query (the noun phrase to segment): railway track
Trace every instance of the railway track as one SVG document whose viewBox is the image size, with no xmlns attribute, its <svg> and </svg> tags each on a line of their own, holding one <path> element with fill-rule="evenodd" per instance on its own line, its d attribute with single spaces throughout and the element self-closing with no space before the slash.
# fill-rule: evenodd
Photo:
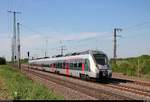
<svg viewBox="0 0 150 102">
<path fill-rule="evenodd" d="M 141 97 L 143 97 L 144 100 L 146 98 L 150 100 L 150 92 L 145 90 L 140 89 L 128 86 L 122 85 L 116 85 L 108 84 L 110 85 L 106 85 L 108 86 L 119 90 L 129 92 L 133 94 L 137 95 Z"/>
<path fill-rule="evenodd" d="M 135 98 L 124 96 L 122 93 L 120 94 L 113 92 L 100 89 L 87 86 L 74 83 L 75 82 L 68 82 L 67 80 L 67 82 L 63 80 L 63 82 L 62 82 L 58 79 L 56 78 L 53 79 L 51 78 L 52 81 L 56 83 L 62 84 L 68 87 L 73 88 L 76 90 L 82 91 L 82 92 L 87 94 L 93 97 L 95 97 L 99 99 L 101 99 L 102 96 L 100 95 L 100 91 L 102 95 L 103 92 L 103 97 L 104 95 L 106 100 L 106 97 L 111 97 L 109 96 L 118 97 L 120 99 L 127 100 L 132 99 L 149 100 L 150 100 L 150 90 L 140 89 L 141 88 L 136 88 L 132 85 L 131 87 L 130 84 L 141 85 L 144 87 L 145 86 L 150 88 L 150 84 L 148 83 L 144 83 L 137 81 L 128 80 L 118 79 L 113 78 L 110 80 L 108 80 L 107 84 L 104 84 L 105 87 L 114 88 L 112 89 L 118 90 L 125 93 L 125 92 L 133 95 L 130 95 L 134 97 Z M 49 80 L 49 76 L 45 76 L 44 74 L 44 77 L 43 76 L 43 74 L 40 73 L 40 74 L 32 70 L 32 71 L 30 70 L 33 74 L 39 76 L 39 77 L 47 78 L 45 79 Z M 102 85 L 100 84 L 96 82 L 96 84 L 94 81 L 94 84 L 98 86 L 98 85 Z M 124 83 L 122 84 L 115 84 L 117 83 Z M 58 82 L 57 82 L 58 80 L 60 81 Z M 67 83 L 64 83 L 65 82 Z M 127 84 L 129 85 L 126 85 Z M 74 87 L 75 86 L 77 87 Z M 139 98 L 136 98 L 137 97 Z"/>
<path fill-rule="evenodd" d="M 92 87 L 87 86 L 77 83 L 79 84 L 72 82 L 69 81 L 69 82 L 65 80 L 61 80 L 57 78 L 50 78 L 50 76 L 43 74 L 40 73 L 33 70 L 23 69 L 27 72 L 31 72 L 29 73 L 32 74 L 41 78 L 45 79 L 49 81 L 51 81 L 58 84 L 65 85 L 63 86 L 68 87 L 75 90 L 79 91 L 95 98 L 104 100 L 108 99 L 106 100 L 110 99 L 125 100 L 130 100 L 132 99 L 121 95 L 119 95 L 115 93 L 101 89 L 99 89 Z"/>
<path fill-rule="evenodd" d="M 107 82 L 106 86 L 117 89 L 123 91 L 131 93 L 140 97 L 142 97 L 139 99 L 145 99 L 150 100 L 150 83 L 143 82 L 139 81 L 126 80 L 122 79 L 111 78 L 110 80 L 107 80 Z M 120 83 L 118 84 L 115 83 Z M 103 82 L 102 80 L 101 82 Z"/>
<path fill-rule="evenodd" d="M 147 99 L 145 100 L 150 100 L 150 83 L 143 82 L 139 81 L 131 80 L 120 79 L 112 78 L 106 81 L 100 81 L 100 83 L 106 83 L 105 87 L 106 86 L 109 87 L 123 91 L 130 93 L 134 95 L 138 95 L 137 96 L 142 98 L 139 98 L 143 100 Z"/>
<path fill-rule="evenodd" d="M 150 83 L 140 81 L 132 80 L 123 79 L 115 78 L 111 78 L 111 81 L 114 82 L 118 82 L 131 83 L 137 85 L 145 86 L 150 87 Z"/>
</svg>

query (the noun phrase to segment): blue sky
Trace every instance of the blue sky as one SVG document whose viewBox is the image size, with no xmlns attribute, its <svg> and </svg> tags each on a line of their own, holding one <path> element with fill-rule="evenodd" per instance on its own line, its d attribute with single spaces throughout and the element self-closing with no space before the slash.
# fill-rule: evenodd
<svg viewBox="0 0 150 102">
<path fill-rule="evenodd" d="M 22 24 L 21 29 L 21 33 L 22 57 L 26 57 L 26 52 L 30 51 L 32 56 L 37 57 L 43 56 L 46 48 L 45 40 L 48 39 L 48 48 L 47 46 L 49 56 L 60 53 L 60 40 L 63 40 L 63 44 L 67 47 L 65 53 L 76 51 L 81 51 L 89 49 L 98 49 L 106 52 L 110 58 L 112 57 L 113 51 L 113 29 L 117 27 L 122 28 L 124 31 L 117 33 L 123 37 L 118 38 L 118 45 L 117 53 L 118 57 L 123 57 L 138 56 L 144 54 L 150 54 L 150 46 L 149 48 L 150 40 L 150 23 L 147 21 L 150 21 L 150 0 L 0 0 L 0 36 L 1 42 L 0 56 L 4 56 L 10 59 L 11 53 L 11 47 L 12 27 L 13 21 L 12 14 L 7 13 L 7 10 L 12 10 L 21 11 L 21 14 L 17 15 L 17 20 Z M 5 41 L 5 46 L 1 43 Z"/>
</svg>

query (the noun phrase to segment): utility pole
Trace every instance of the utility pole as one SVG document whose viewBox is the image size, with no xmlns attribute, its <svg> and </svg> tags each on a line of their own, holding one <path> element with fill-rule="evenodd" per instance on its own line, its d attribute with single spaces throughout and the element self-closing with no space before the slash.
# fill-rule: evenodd
<svg viewBox="0 0 150 102">
<path fill-rule="evenodd" d="M 14 64 L 16 60 L 16 56 L 17 58 L 16 53 L 17 48 L 16 43 L 16 14 L 20 14 L 20 12 L 12 11 L 8 11 L 9 13 L 13 13 L 14 18 L 13 21 L 14 19 L 13 27 L 13 31 L 12 44 L 12 63 Z"/>
<path fill-rule="evenodd" d="M 19 28 L 20 24 L 21 23 L 17 23 L 17 32 L 18 36 L 17 41 L 17 57 L 18 55 L 17 59 L 18 63 L 18 68 L 21 69 L 20 56 L 21 58 L 20 47 L 21 47 L 20 44 L 20 26 Z"/>
<path fill-rule="evenodd" d="M 116 37 L 118 37 L 116 33 L 118 32 L 116 31 L 122 31 L 122 29 L 120 28 L 115 28 L 114 31 L 114 54 L 113 52 L 114 57 L 113 55 L 114 61 L 115 66 L 116 64 L 116 60 L 117 56 L 116 51 L 117 53 L 117 41 Z"/>
<path fill-rule="evenodd" d="M 63 55 L 64 50 L 66 50 L 64 47 L 66 46 L 62 45 L 61 46 L 61 53 L 62 57 Z M 62 44 L 62 41 L 60 41 L 60 44 Z"/>
<path fill-rule="evenodd" d="M 29 64 L 30 52 L 28 50 L 27 54 L 28 58 L 28 71 L 29 69 Z"/>
<path fill-rule="evenodd" d="M 46 46 L 45 51 L 45 57 L 47 57 L 48 50 L 47 49 L 48 43 L 48 39 L 46 39 L 46 43 L 45 48 Z"/>
<path fill-rule="evenodd" d="M 140 72 L 139 74 L 140 70 L 139 68 L 140 56 L 138 59 L 138 77 L 140 76 Z"/>
<path fill-rule="evenodd" d="M 62 57 L 63 55 L 64 50 L 67 50 L 63 48 L 66 46 L 62 45 L 61 48 L 61 53 Z"/>
</svg>

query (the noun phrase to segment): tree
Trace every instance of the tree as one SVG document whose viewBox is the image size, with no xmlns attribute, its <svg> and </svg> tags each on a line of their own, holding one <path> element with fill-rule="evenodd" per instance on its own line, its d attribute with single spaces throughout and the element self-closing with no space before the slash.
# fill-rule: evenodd
<svg viewBox="0 0 150 102">
<path fill-rule="evenodd" d="M 2 65 L 6 64 L 6 59 L 2 57 L 0 57 L 0 65 Z"/>
</svg>

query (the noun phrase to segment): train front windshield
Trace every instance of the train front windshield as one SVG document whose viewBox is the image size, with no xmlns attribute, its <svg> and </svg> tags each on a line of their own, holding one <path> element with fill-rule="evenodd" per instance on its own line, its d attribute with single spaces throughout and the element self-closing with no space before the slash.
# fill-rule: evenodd
<svg viewBox="0 0 150 102">
<path fill-rule="evenodd" d="M 93 54 L 94 57 L 97 64 L 103 65 L 107 65 L 108 61 L 107 56 L 103 54 Z"/>
</svg>

